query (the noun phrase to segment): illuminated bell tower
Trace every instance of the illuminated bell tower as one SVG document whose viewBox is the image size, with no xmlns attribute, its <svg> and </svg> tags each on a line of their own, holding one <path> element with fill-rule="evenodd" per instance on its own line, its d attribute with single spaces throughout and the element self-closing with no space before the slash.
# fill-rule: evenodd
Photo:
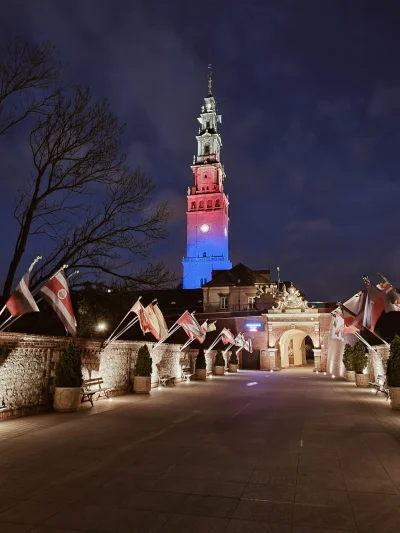
<svg viewBox="0 0 400 533">
<path fill-rule="evenodd" d="M 217 130 L 217 124 L 221 122 L 221 115 L 217 115 L 215 100 L 212 94 L 212 72 L 210 64 L 208 68 L 208 95 L 204 100 L 206 104 L 202 106 L 200 116 L 197 120 L 200 124 L 197 138 L 197 154 L 194 158 L 192 167 L 193 177 L 192 187 L 188 188 L 187 203 L 187 248 L 186 255 L 183 259 L 183 289 L 199 288 L 205 283 L 211 280 L 213 270 L 231 269 L 232 265 L 228 258 L 228 225 L 229 221 L 228 212 L 229 203 L 224 191 L 224 185 L 225 172 L 220 160 L 220 154 L 222 143 Z"/>
</svg>

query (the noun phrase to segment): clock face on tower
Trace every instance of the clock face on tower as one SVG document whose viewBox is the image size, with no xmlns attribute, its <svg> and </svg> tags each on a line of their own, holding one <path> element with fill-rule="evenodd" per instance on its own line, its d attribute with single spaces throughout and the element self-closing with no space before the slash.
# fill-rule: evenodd
<svg viewBox="0 0 400 533">
<path fill-rule="evenodd" d="M 208 233 L 210 229 L 210 226 L 207 224 L 202 224 L 199 229 L 200 229 L 200 232 L 204 233 Z"/>
</svg>

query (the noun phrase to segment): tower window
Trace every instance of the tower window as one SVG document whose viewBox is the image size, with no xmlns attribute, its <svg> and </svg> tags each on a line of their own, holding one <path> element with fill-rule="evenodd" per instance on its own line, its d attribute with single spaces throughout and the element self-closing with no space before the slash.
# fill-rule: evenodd
<svg viewBox="0 0 400 533">
<path fill-rule="evenodd" d="M 215 207 L 218 208 L 220 207 L 220 202 L 218 198 L 215 203 Z"/>
<path fill-rule="evenodd" d="M 206 124 L 206 129 L 210 129 L 210 121 L 207 121 Z"/>
<path fill-rule="evenodd" d="M 207 175 L 204 175 L 204 179 L 207 179 Z"/>
<path fill-rule="evenodd" d="M 191 208 L 192 210 L 196 208 L 196 206 L 195 202 L 192 202 L 191 204 Z"/>
<path fill-rule="evenodd" d="M 203 257 L 206 257 L 206 252 L 203 252 Z"/>
<path fill-rule="evenodd" d="M 254 309 L 255 307 L 255 296 L 249 296 L 248 299 L 248 309 Z"/>
<path fill-rule="evenodd" d="M 204 153 L 205 155 L 209 155 L 210 153 L 210 145 L 208 144 L 207 143 L 204 147 Z"/>
<path fill-rule="evenodd" d="M 212 202 L 213 201 L 209 200 L 207 202 L 207 208 L 212 208 Z"/>
</svg>

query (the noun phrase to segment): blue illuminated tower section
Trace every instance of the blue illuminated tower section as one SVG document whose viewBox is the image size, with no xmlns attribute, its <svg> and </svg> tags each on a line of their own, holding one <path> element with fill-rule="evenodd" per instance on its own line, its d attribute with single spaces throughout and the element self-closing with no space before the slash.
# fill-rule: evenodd
<svg viewBox="0 0 400 533">
<path fill-rule="evenodd" d="M 192 187 L 188 189 L 187 202 L 187 246 L 186 255 L 183 259 L 183 289 L 190 289 L 198 288 L 211 279 L 213 270 L 231 269 L 232 265 L 228 258 L 228 229 L 229 219 L 228 212 L 229 204 L 228 199 L 224 192 L 224 184 L 225 172 L 220 160 L 220 154 L 222 143 L 216 126 L 221 122 L 221 115 L 217 115 L 215 100 L 212 94 L 212 71 L 209 65 L 208 74 L 208 96 L 204 99 L 205 103 L 202 107 L 200 117 L 196 120 L 200 123 L 197 138 L 197 153 L 192 164 L 193 180 Z"/>
</svg>

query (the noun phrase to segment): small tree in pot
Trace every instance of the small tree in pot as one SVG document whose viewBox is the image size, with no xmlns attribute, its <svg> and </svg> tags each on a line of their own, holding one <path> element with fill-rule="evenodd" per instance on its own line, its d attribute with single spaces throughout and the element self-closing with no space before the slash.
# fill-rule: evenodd
<svg viewBox="0 0 400 533">
<path fill-rule="evenodd" d="M 216 354 L 214 362 L 214 371 L 215 375 L 224 375 L 225 367 L 225 360 L 221 350 L 219 349 Z"/>
<path fill-rule="evenodd" d="M 360 340 L 353 346 L 353 359 L 354 369 L 356 373 L 356 385 L 359 387 L 368 387 L 369 378 L 368 374 L 364 374 L 364 369 L 366 368 L 368 361 L 368 356 L 366 352 L 365 346 Z"/>
<path fill-rule="evenodd" d="M 55 389 L 53 405 L 54 410 L 58 412 L 69 412 L 78 410 L 81 400 L 81 396 L 82 376 L 80 350 L 78 346 L 75 342 L 71 341 L 61 354 L 59 361 L 57 363 L 55 371 Z"/>
<path fill-rule="evenodd" d="M 230 358 L 229 359 L 228 366 L 229 372 L 237 372 L 238 368 L 238 359 L 235 346 L 233 346 L 231 350 Z"/>
<path fill-rule="evenodd" d="M 352 345 L 346 343 L 343 356 L 343 363 L 345 367 L 346 371 L 345 375 L 346 381 L 353 382 L 355 382 L 355 377 L 356 375 L 354 367 L 354 350 Z"/>
<path fill-rule="evenodd" d="M 134 393 L 149 393 L 151 389 L 152 360 L 147 345 L 146 344 L 139 349 L 135 364 L 134 371 Z"/>
<path fill-rule="evenodd" d="M 389 388 L 389 396 L 391 401 L 391 405 L 392 409 L 400 410 L 400 338 L 397 333 L 390 344 L 390 356 L 387 362 L 387 384 Z"/>
<path fill-rule="evenodd" d="M 201 346 L 198 353 L 196 360 L 195 369 L 195 374 L 196 380 L 206 380 L 206 361 L 205 357 L 204 348 Z"/>
</svg>

